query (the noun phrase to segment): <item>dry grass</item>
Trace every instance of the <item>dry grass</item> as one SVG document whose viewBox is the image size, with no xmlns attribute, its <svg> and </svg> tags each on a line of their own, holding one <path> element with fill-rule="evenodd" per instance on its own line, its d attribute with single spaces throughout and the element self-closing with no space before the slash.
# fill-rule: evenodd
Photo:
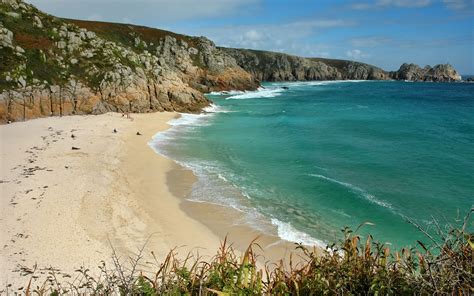
<svg viewBox="0 0 474 296">
<path fill-rule="evenodd" d="M 42 295 L 79 294 L 107 295 L 111 294 L 134 295 L 346 295 L 354 294 L 361 295 L 473 295 L 474 291 L 474 235 L 467 231 L 473 209 L 471 209 L 464 220 L 458 226 L 444 229 L 437 227 L 438 231 L 435 237 L 420 228 L 422 232 L 426 234 L 430 244 L 418 242 L 420 249 L 404 249 L 393 251 L 383 244 L 375 242 L 370 235 L 366 241 L 361 241 L 359 235 L 347 228 L 343 229 L 344 238 L 339 242 L 328 247 L 322 255 L 316 255 L 315 252 L 301 245 L 296 246 L 304 251 L 303 260 L 296 264 L 285 264 L 281 262 L 266 264 L 264 269 L 257 269 L 257 255 L 258 245 L 252 242 L 242 256 L 237 256 L 235 250 L 224 240 L 216 255 L 209 261 L 190 255 L 184 260 L 177 259 L 175 250 L 171 251 L 163 261 L 159 261 L 152 252 L 156 267 L 154 272 L 145 272 L 146 268 L 143 264 L 143 248 L 127 260 L 120 260 L 114 250 L 112 258 L 112 266 L 101 263 L 99 276 L 91 277 L 89 269 L 79 268 L 74 276 L 61 274 L 58 270 L 50 269 L 46 270 L 48 279 L 40 286 L 32 287 L 38 270 L 23 268 L 22 273 L 29 278 L 25 281 L 27 285 L 21 289 L 22 293 Z M 4 292 L 20 291 L 8 287 Z"/>
<path fill-rule="evenodd" d="M 14 35 L 14 39 L 15 43 L 25 49 L 37 49 L 46 50 L 52 47 L 53 43 L 54 42 L 50 39 L 44 36 L 30 34 L 24 33 L 18 33 Z"/>
</svg>

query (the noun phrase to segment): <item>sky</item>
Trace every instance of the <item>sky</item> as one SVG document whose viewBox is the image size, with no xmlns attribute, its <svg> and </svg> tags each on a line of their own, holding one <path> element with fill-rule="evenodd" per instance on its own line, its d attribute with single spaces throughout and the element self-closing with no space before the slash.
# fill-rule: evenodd
<svg viewBox="0 0 474 296">
<path fill-rule="evenodd" d="M 53 15 L 70 18 L 128 23 L 158 28 L 195 36 L 206 36 L 220 46 L 257 49 L 283 52 L 308 57 L 320 57 L 356 60 L 375 65 L 387 70 L 396 70 L 404 62 L 420 64 L 420 66 L 450 63 L 462 74 L 474 74 L 474 0 L 366 0 L 362 1 L 318 0 L 129 0 L 26 0 L 39 8 Z"/>
</svg>

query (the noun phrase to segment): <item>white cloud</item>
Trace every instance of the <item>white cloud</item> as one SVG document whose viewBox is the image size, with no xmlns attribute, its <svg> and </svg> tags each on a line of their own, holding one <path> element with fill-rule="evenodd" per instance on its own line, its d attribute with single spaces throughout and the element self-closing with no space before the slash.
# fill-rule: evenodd
<svg viewBox="0 0 474 296">
<path fill-rule="evenodd" d="M 250 41 L 258 41 L 262 39 L 262 34 L 253 29 L 250 30 L 244 33 L 244 38 Z"/>
<path fill-rule="evenodd" d="M 352 59 L 360 59 L 369 57 L 369 55 L 365 53 L 358 49 L 354 49 L 346 51 L 346 56 Z"/>
<path fill-rule="evenodd" d="M 375 8 L 401 7 L 402 8 L 416 8 L 425 7 L 430 5 L 432 1 L 430 0 L 376 0 L 373 2 L 369 2 L 353 3 L 352 8 L 360 10 Z"/>
<path fill-rule="evenodd" d="M 387 6 L 406 7 L 425 7 L 431 4 L 431 0 L 377 0 L 377 5 L 382 6 Z"/>
<path fill-rule="evenodd" d="M 443 0 L 443 3 L 450 9 L 457 10 L 461 10 L 470 8 L 471 10 L 474 6 L 474 0 Z"/>
<path fill-rule="evenodd" d="M 116 22 L 121 22 L 124 20 L 128 20 L 138 23 L 161 23 L 173 21 L 208 18 L 222 17 L 238 13 L 244 13 L 249 10 L 249 7 L 257 7 L 261 0 L 201 0 L 199 1 L 191 0 L 86 0 L 26 0 L 41 9 L 54 15 L 68 18 L 89 19 L 93 16 L 99 15 L 101 20 Z"/>
<path fill-rule="evenodd" d="M 371 36 L 367 37 L 363 37 L 351 38 L 350 43 L 355 47 L 359 47 L 357 48 L 363 47 L 367 48 L 368 47 L 376 47 L 382 45 L 384 45 L 392 41 L 390 38 L 381 36 Z"/>
<path fill-rule="evenodd" d="M 267 50 L 282 52 L 306 56 L 329 56 L 329 46 L 308 41 L 320 32 L 330 30 L 334 28 L 347 27 L 355 25 L 353 21 L 346 21 L 338 19 L 318 19 L 316 20 L 304 20 L 280 24 L 247 25 L 237 26 L 226 26 L 202 28 L 193 28 L 188 30 L 184 33 L 195 35 L 204 35 L 212 40 L 217 44 L 221 46 Z"/>
<path fill-rule="evenodd" d="M 344 20 L 340 19 L 320 19 L 316 20 L 306 20 L 288 23 L 287 24 L 283 24 L 283 26 L 289 27 L 293 27 L 298 28 L 296 27 L 309 28 L 325 28 L 342 27 L 351 26 L 355 24 L 353 21 Z"/>
</svg>

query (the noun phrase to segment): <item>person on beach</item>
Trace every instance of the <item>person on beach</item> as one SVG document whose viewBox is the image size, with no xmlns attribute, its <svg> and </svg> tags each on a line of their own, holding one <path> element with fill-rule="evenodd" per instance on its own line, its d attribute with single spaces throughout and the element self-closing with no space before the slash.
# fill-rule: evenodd
<svg viewBox="0 0 474 296">
<path fill-rule="evenodd" d="M 126 117 L 126 118 L 131 120 L 131 121 L 135 120 L 130 116 L 130 113 L 128 112 L 124 112 L 123 114 L 122 112 L 122 117 Z"/>
</svg>

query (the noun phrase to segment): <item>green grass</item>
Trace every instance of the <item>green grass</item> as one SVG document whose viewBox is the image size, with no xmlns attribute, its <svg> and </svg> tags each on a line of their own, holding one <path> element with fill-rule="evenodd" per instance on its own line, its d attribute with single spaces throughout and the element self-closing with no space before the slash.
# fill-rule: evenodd
<svg viewBox="0 0 474 296">
<path fill-rule="evenodd" d="M 26 288 L 17 291 L 8 286 L 3 292 L 21 291 L 27 295 L 33 294 L 42 295 L 78 294 L 107 295 L 111 294 L 132 295 L 472 295 L 474 291 L 474 234 L 468 231 L 473 208 L 457 227 L 441 228 L 435 220 L 438 237 L 434 237 L 421 229 L 425 233 L 430 244 L 418 242 L 418 248 L 391 251 L 385 244 L 373 240 L 370 235 L 364 242 L 356 232 L 347 228 L 343 229 L 343 238 L 319 254 L 312 249 L 299 245 L 295 245 L 301 255 L 298 260 L 291 260 L 284 265 L 283 261 L 264 264 L 265 268 L 258 268 L 257 264 L 266 260 L 258 255 L 259 245 L 253 241 L 243 255 L 238 255 L 234 248 L 224 240 L 216 255 L 209 261 L 190 255 L 184 260 L 178 260 L 174 249 L 165 258 L 157 259 L 152 252 L 156 267 L 154 272 L 141 272 L 144 248 L 127 261 L 120 261 L 114 250 L 111 267 L 101 262 L 99 276 L 91 276 L 91 271 L 85 268 L 79 268 L 74 276 L 64 274 L 51 268 L 47 269 L 48 279 L 40 285 L 34 286 L 33 281 L 38 270 L 23 268 L 23 273 L 26 277 Z"/>
<path fill-rule="evenodd" d="M 194 46 L 196 42 L 196 38 L 164 30 L 128 24 L 81 20 L 69 19 L 62 19 L 65 21 L 76 25 L 80 27 L 96 33 L 98 36 L 110 41 L 125 45 L 126 47 L 135 48 L 135 37 L 139 37 L 140 39 L 148 44 L 153 43 L 155 47 L 167 36 L 173 37 L 178 40 L 186 41 L 189 45 Z"/>
<path fill-rule="evenodd" d="M 347 67 L 351 64 L 362 65 L 364 65 L 368 67 L 382 71 L 384 71 L 383 70 L 377 67 L 364 63 L 346 60 L 333 59 L 321 58 L 310 58 L 310 60 L 318 62 L 321 62 L 325 64 L 335 68 L 343 72 L 344 72 Z"/>
</svg>

